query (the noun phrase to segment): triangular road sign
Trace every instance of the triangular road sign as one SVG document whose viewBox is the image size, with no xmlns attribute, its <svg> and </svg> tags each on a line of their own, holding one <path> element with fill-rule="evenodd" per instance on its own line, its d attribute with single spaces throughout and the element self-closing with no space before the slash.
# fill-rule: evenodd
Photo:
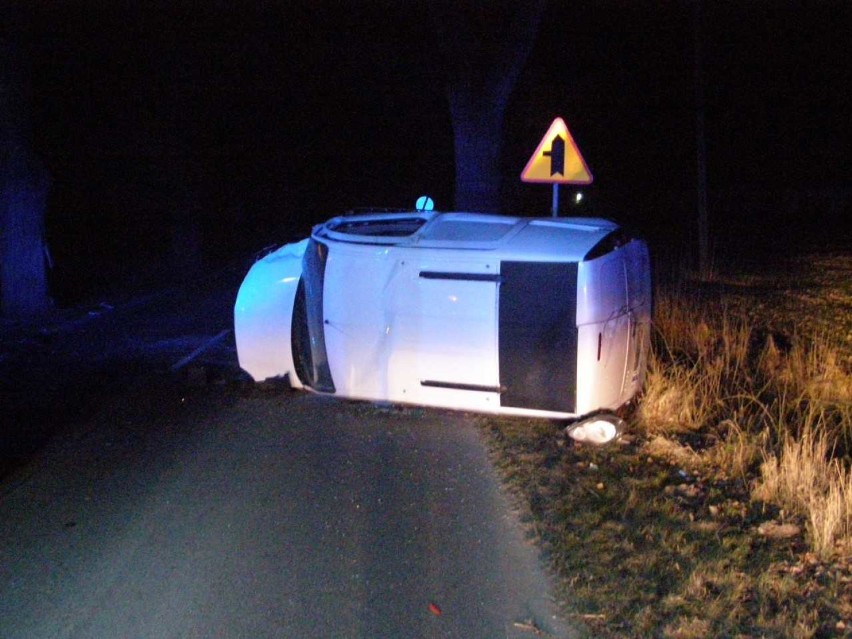
<svg viewBox="0 0 852 639">
<path fill-rule="evenodd" d="M 524 169 L 521 175 L 521 180 L 525 182 L 538 183 L 579 184 L 589 184 L 593 181 L 593 177 L 584 160 L 565 123 L 561 118 L 557 117 L 553 122 Z"/>
</svg>

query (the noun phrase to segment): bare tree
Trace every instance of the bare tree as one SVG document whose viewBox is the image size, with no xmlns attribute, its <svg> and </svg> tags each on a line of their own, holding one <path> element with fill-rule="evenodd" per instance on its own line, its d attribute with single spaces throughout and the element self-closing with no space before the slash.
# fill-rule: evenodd
<svg viewBox="0 0 852 639">
<path fill-rule="evenodd" d="M 444 60 L 448 80 L 447 91 L 454 136 L 455 164 L 455 207 L 460 210 L 500 210 L 500 160 L 503 142 L 503 127 L 506 109 L 510 96 L 534 43 L 546 0 L 474 2 L 450 0 L 429 4 L 430 12 Z"/>
<path fill-rule="evenodd" d="M 44 313 L 50 306 L 48 293 L 44 254 L 44 219 L 49 182 L 46 170 L 29 148 L 25 92 L 25 58 L 21 52 L 24 20 L 19 8 L 0 8 L 0 314 L 18 319 Z"/>
</svg>

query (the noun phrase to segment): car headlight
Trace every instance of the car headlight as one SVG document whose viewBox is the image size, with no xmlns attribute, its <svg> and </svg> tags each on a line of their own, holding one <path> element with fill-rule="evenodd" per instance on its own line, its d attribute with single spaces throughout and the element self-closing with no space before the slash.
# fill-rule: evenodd
<svg viewBox="0 0 852 639">
<path fill-rule="evenodd" d="M 576 441 L 586 443 L 599 444 L 606 444 L 616 439 L 624 431 L 625 421 L 613 414 L 605 413 L 589 417 L 569 425 L 565 430 L 566 434 Z"/>
</svg>

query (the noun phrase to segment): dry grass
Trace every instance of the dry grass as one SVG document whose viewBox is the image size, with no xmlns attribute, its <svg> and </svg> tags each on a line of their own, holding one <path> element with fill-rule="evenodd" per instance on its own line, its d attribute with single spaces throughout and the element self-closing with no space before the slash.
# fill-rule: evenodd
<svg viewBox="0 0 852 639">
<path fill-rule="evenodd" d="M 760 339 L 758 329 L 744 316 L 725 309 L 661 293 L 658 298 L 657 343 L 651 359 L 646 393 L 639 411 L 639 423 L 646 432 L 660 435 L 696 432 L 709 434 L 713 441 L 701 456 L 706 465 L 724 474 L 747 479 L 759 460 L 764 459 L 752 497 L 773 503 L 806 519 L 812 549 L 826 559 L 852 539 L 852 503 L 849 488 L 852 474 L 843 456 L 848 454 L 852 423 L 849 405 L 852 398 L 852 375 L 841 366 L 840 348 L 823 335 L 789 337 L 783 349 L 771 333 Z"/>
<path fill-rule="evenodd" d="M 829 558 L 852 538 L 852 473 L 840 460 L 831 458 L 832 444 L 827 433 L 808 425 L 799 437 L 787 436 L 779 455 L 771 454 L 761 467 L 761 479 L 756 484 L 752 495 L 757 499 L 776 502 L 788 511 L 806 517 L 812 549 L 821 557 Z"/>
<path fill-rule="evenodd" d="M 696 637 L 717 636 L 812 637 L 849 636 L 852 614 L 852 331 L 847 312 L 836 313 L 831 303 L 852 306 L 852 282 L 825 281 L 828 324 L 814 315 L 820 299 L 812 279 L 800 278 L 808 287 L 805 294 L 765 285 L 765 279 L 745 277 L 732 288 L 706 290 L 694 283 L 659 290 L 655 302 L 655 335 L 644 395 L 634 418 L 632 436 L 606 449 L 586 447 L 556 439 L 553 425 L 515 420 L 486 420 L 497 463 L 524 505 L 530 535 L 538 539 L 563 583 L 565 598 L 597 637 Z M 809 322 L 787 319 L 805 304 Z M 836 272 L 852 272 L 852 258 L 834 266 Z"/>
</svg>

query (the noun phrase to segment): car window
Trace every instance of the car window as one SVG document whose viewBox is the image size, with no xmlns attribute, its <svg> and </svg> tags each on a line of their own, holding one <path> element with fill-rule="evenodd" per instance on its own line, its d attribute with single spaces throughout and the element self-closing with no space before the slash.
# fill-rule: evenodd
<svg viewBox="0 0 852 639">
<path fill-rule="evenodd" d="M 422 227 L 426 219 L 419 217 L 406 217 L 404 218 L 382 219 L 343 219 L 328 227 L 329 230 L 339 233 L 364 236 L 379 237 L 406 237 L 413 234 Z"/>
</svg>

